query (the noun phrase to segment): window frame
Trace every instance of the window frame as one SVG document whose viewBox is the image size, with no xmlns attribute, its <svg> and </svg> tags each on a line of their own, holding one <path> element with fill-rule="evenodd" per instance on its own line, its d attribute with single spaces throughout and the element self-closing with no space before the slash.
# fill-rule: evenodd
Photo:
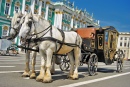
<svg viewBox="0 0 130 87">
<path fill-rule="evenodd" d="M 9 15 L 10 13 L 10 8 L 11 4 L 8 2 L 6 2 L 5 5 L 4 13 L 5 15 Z M 8 13 L 6 13 L 7 9 L 7 4 L 9 4 L 8 9 Z"/>
<path fill-rule="evenodd" d="M 9 30 L 9 26 L 7 25 L 3 25 L 2 28 L 2 37 L 7 36 L 8 36 Z M 6 30 L 6 34 L 4 36 L 4 30 Z M 4 28 L 4 27 L 8 27 L 7 30 L 5 29 Z"/>
</svg>

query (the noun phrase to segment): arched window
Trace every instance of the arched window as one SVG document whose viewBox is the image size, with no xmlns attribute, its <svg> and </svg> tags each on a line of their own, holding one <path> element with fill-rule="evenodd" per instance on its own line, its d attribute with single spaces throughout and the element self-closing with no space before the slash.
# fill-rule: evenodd
<svg viewBox="0 0 130 87">
<path fill-rule="evenodd" d="M 8 36 L 8 34 L 9 26 L 5 25 L 3 25 L 2 30 L 2 36 Z"/>
<path fill-rule="evenodd" d="M 10 13 L 11 1 L 10 0 L 6 0 L 5 7 L 5 14 L 7 15 L 11 14 Z"/>
<path fill-rule="evenodd" d="M 15 10 L 17 13 L 20 8 L 20 4 L 21 3 L 17 2 L 15 4 Z"/>
</svg>

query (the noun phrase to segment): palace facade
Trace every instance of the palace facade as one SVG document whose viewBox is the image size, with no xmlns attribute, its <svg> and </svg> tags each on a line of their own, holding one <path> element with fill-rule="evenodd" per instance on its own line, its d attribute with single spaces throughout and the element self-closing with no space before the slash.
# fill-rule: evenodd
<svg viewBox="0 0 130 87">
<path fill-rule="evenodd" d="M 0 37 L 3 37 L 8 35 L 9 33 L 11 18 L 13 15 L 14 11 L 18 12 L 19 10 L 22 11 L 23 14 L 27 14 L 25 13 L 28 12 L 32 11 L 33 14 L 38 14 L 45 18 L 47 20 L 53 25 L 60 29 L 65 30 L 63 31 L 68 31 L 72 29 L 72 28 L 77 29 L 75 28 L 86 27 L 90 25 L 93 26 L 97 27 L 101 26 L 99 24 L 99 20 L 95 20 L 93 17 L 93 13 L 91 16 L 84 8 L 84 10 L 80 10 L 76 7 L 74 6 L 74 2 L 72 3 L 66 0 L 60 0 L 56 2 L 54 2 L 50 0 L 0 0 Z M 19 41 L 18 36 L 15 40 L 15 43 L 19 44 Z"/>
</svg>

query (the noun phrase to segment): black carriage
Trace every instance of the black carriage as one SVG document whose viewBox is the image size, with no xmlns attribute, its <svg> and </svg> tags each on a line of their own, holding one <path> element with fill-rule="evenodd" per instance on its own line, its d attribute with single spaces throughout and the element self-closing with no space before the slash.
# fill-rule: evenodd
<svg viewBox="0 0 130 87">
<path fill-rule="evenodd" d="M 122 71 L 123 63 L 123 51 L 119 49 L 118 51 L 117 49 L 117 45 L 118 37 L 119 33 L 118 32 L 115 28 L 111 26 L 106 26 L 108 27 L 96 28 L 92 27 L 84 28 L 78 28 L 76 32 L 82 37 L 83 41 L 81 51 L 82 49 L 82 54 L 81 58 L 80 65 L 87 64 L 88 64 L 88 71 L 90 75 L 95 75 L 97 71 L 98 62 L 103 62 L 107 65 L 108 65 L 112 64 L 116 59 L 117 63 L 117 72 L 121 72 Z M 69 63 L 68 62 L 70 61 L 66 60 L 66 57 L 65 57 L 60 65 L 62 71 L 63 70 L 67 70 L 68 68 Z"/>
</svg>

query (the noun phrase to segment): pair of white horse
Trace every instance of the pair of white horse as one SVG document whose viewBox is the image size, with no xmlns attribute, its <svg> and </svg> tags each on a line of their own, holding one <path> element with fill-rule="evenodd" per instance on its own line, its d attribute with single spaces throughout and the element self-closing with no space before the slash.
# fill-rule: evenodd
<svg viewBox="0 0 130 87">
<path fill-rule="evenodd" d="M 17 19 L 16 23 L 12 24 L 12 25 L 16 25 L 14 24 L 19 23 L 19 25 L 21 28 L 19 33 L 19 37 L 25 40 L 26 40 L 28 36 L 31 36 L 36 35 L 36 39 L 39 38 L 45 40 L 43 41 L 37 41 L 39 49 L 39 52 L 41 56 L 41 68 L 40 73 L 37 77 L 36 79 L 37 81 L 50 82 L 52 81 L 51 73 L 50 73 L 52 57 L 55 52 L 57 51 L 56 55 L 57 54 L 64 54 L 68 53 L 68 56 L 70 60 L 71 68 L 70 66 L 70 71 L 68 77 L 74 79 L 78 79 L 78 68 L 80 59 L 81 51 L 80 46 L 81 48 L 82 40 L 81 38 L 76 32 L 72 31 L 68 32 L 64 32 L 64 36 L 56 27 L 53 26 L 49 28 L 51 29 L 47 28 L 50 26 L 50 23 L 46 20 L 41 17 L 42 16 L 32 14 L 31 12 L 21 19 L 22 20 L 18 22 L 17 23 L 18 19 Z M 64 43 L 73 44 L 75 44 L 75 46 L 71 46 Z M 13 26 L 13 29 L 17 29 Z M 24 21 L 21 21 L 23 20 L 24 18 Z M 59 43 L 57 42 L 60 41 Z M 56 50 L 59 49 L 58 51 Z M 46 37 L 46 41 L 45 39 Z M 27 66 L 29 66 L 28 64 Z M 50 39 L 47 39 L 48 38 Z M 54 40 L 51 40 L 52 39 Z M 61 42 L 63 43 L 60 43 Z M 25 70 L 26 72 L 26 69 Z"/>
</svg>

